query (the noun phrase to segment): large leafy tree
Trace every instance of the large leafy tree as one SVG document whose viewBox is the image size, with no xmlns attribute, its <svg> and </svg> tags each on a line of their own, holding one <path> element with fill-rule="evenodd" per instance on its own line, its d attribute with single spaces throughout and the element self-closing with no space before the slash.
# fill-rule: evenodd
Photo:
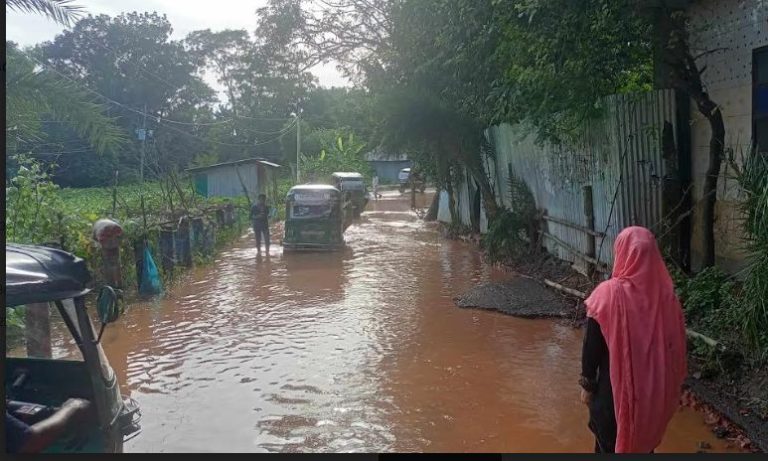
<svg viewBox="0 0 768 461">
<path fill-rule="evenodd" d="M 398 8 L 400 0 L 325 0 L 317 2 L 306 0 L 270 0 L 267 6 L 258 10 L 262 27 L 271 30 L 270 36 L 279 36 L 283 44 L 288 44 L 301 55 L 302 68 L 306 70 L 318 64 L 331 61 L 335 61 L 348 77 L 358 80 L 360 76 L 373 72 L 380 72 L 386 65 L 392 50 L 390 39 L 393 26 L 393 14 Z"/>
<path fill-rule="evenodd" d="M 38 52 L 55 71 L 88 89 L 109 107 L 110 115 L 119 118 L 120 125 L 136 140 L 137 130 L 145 127 L 152 132 L 144 145 L 138 141 L 127 144 L 115 157 L 100 159 L 71 159 L 76 162 L 107 163 L 121 170 L 120 177 L 129 180 L 139 176 L 141 149 L 145 152 L 145 175 L 149 177 L 167 170 L 187 166 L 194 157 L 205 150 L 205 131 L 212 118 L 212 106 L 215 101 L 215 94 L 196 73 L 201 63 L 197 57 L 186 52 L 182 43 L 170 39 L 172 28 L 167 19 L 155 13 L 128 13 L 113 18 L 105 15 L 85 17 L 52 41 L 40 46 Z M 78 169 L 60 173 L 57 178 L 60 182 L 70 185 L 89 185 L 81 174 L 84 170 Z M 113 175 L 109 174 L 100 181 L 107 182 Z M 104 170 L 94 163 L 93 168 Z"/>
<path fill-rule="evenodd" d="M 294 124 L 295 114 L 304 106 L 307 96 L 316 86 L 315 77 L 302 67 L 303 53 L 286 41 L 281 29 L 260 22 L 252 37 L 246 30 L 229 30 L 214 32 L 207 30 L 195 31 L 186 38 L 185 42 L 188 52 L 202 60 L 204 71 L 212 73 L 225 90 L 226 100 L 219 117 L 231 119 L 231 123 L 215 128 L 210 135 L 214 143 L 210 149 L 217 159 L 233 159 L 256 155 L 271 157 L 281 157 L 285 160 L 295 159 Z"/>
</svg>

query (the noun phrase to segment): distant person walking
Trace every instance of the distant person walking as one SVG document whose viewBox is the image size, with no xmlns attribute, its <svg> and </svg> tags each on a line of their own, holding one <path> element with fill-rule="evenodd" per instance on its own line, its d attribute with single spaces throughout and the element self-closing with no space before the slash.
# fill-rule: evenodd
<svg viewBox="0 0 768 461">
<path fill-rule="evenodd" d="M 379 188 L 379 179 L 377 175 L 375 175 L 372 180 L 372 186 L 374 198 L 377 201 L 380 196 L 378 192 Z"/>
<path fill-rule="evenodd" d="M 683 381 L 687 373 L 686 334 L 682 309 L 674 290 L 674 286 L 652 233 L 644 227 L 628 227 L 621 232 L 615 241 L 613 273 L 611 278 L 598 286 L 586 301 L 588 322 L 583 346 L 581 386 L 582 400 L 589 408 L 589 426 L 596 438 L 595 451 L 599 453 L 649 453 L 654 451 L 660 443 L 669 422 L 679 405 Z"/>
<path fill-rule="evenodd" d="M 261 193 L 258 197 L 258 202 L 251 207 L 250 213 L 250 217 L 256 240 L 257 250 L 260 254 L 261 248 L 261 238 L 264 237 L 265 249 L 268 254 L 269 252 L 270 243 L 269 226 L 270 207 L 266 203 L 266 195 Z"/>
</svg>

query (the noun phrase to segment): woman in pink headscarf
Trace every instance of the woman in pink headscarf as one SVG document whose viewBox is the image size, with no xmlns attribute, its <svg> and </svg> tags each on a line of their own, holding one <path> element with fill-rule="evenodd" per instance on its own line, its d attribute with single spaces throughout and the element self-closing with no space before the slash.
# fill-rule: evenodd
<svg viewBox="0 0 768 461">
<path fill-rule="evenodd" d="M 683 381 L 687 373 L 685 324 L 681 307 L 675 294 L 673 284 L 652 233 L 643 227 L 628 227 L 621 232 L 615 241 L 613 277 L 600 284 L 586 301 L 588 321 L 582 356 L 582 399 L 590 408 L 589 426 L 596 438 L 595 452 L 638 453 L 650 453 L 659 445 L 669 422 L 678 407 Z"/>
</svg>

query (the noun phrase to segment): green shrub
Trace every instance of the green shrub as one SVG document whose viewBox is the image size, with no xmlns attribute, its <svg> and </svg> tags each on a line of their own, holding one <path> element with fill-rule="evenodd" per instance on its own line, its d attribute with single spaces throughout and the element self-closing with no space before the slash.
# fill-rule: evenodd
<svg viewBox="0 0 768 461">
<path fill-rule="evenodd" d="M 507 209 L 500 209 L 497 215 L 489 224 L 487 233 L 482 236 L 481 243 L 489 259 L 493 262 L 519 258 L 530 251 L 530 245 L 527 239 L 527 235 L 529 224 L 523 221 L 519 215 Z"/>
<path fill-rule="evenodd" d="M 693 340 L 689 352 L 700 360 L 702 376 L 711 376 L 736 370 L 743 364 L 745 343 L 741 333 L 741 307 L 742 297 L 738 285 L 718 267 L 709 267 L 691 278 L 676 270 L 670 270 L 676 286 L 676 290 L 683 306 L 688 327 L 719 342 L 722 347 L 713 347 L 701 341 Z"/>
<path fill-rule="evenodd" d="M 686 278 L 678 276 L 677 285 L 677 293 L 683 305 L 689 321 L 699 321 L 713 316 L 722 311 L 727 312 L 733 311 L 736 305 L 734 296 L 735 284 L 719 267 L 711 267 L 703 270 L 694 277 Z"/>
<path fill-rule="evenodd" d="M 751 351 L 757 360 L 762 362 L 768 359 L 768 153 L 752 153 L 746 160 L 739 181 L 742 189 L 745 193 L 742 209 L 745 215 L 744 228 L 747 239 L 747 249 L 750 253 L 749 267 L 743 288 L 744 294 L 741 305 L 742 317 L 741 327 L 746 335 Z"/>
<path fill-rule="evenodd" d="M 521 180 L 511 175 L 509 185 L 513 210 L 500 208 L 496 216 L 489 222 L 488 231 L 482 238 L 481 243 L 490 261 L 495 262 L 519 258 L 530 253 L 535 239 L 536 211 L 535 201 L 527 185 Z"/>
</svg>

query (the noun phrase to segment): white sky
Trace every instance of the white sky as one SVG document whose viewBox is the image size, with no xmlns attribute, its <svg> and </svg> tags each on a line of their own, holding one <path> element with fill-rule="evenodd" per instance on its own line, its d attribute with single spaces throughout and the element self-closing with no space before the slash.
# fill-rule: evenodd
<svg viewBox="0 0 768 461">
<path fill-rule="evenodd" d="M 172 39 L 183 39 L 191 30 L 210 29 L 214 31 L 226 29 L 244 29 L 252 33 L 256 26 L 256 10 L 266 4 L 266 0 L 219 0 L 215 1 L 205 0 L 133 0 L 129 1 L 113 0 L 75 0 L 74 4 L 84 7 L 86 14 L 105 14 L 114 16 L 127 11 L 150 12 L 155 11 L 160 14 L 165 14 L 173 27 Z M 39 15 L 19 13 L 6 8 L 6 40 L 12 40 L 23 46 L 32 45 L 44 41 L 53 40 L 56 34 L 60 33 L 64 28 L 58 24 Z M 350 82 L 337 71 L 334 64 L 325 64 L 314 67 L 311 71 L 318 77 L 320 85 L 325 87 L 340 86 L 350 86 Z M 207 82 L 216 90 L 222 89 L 212 77 L 206 77 Z"/>
</svg>

